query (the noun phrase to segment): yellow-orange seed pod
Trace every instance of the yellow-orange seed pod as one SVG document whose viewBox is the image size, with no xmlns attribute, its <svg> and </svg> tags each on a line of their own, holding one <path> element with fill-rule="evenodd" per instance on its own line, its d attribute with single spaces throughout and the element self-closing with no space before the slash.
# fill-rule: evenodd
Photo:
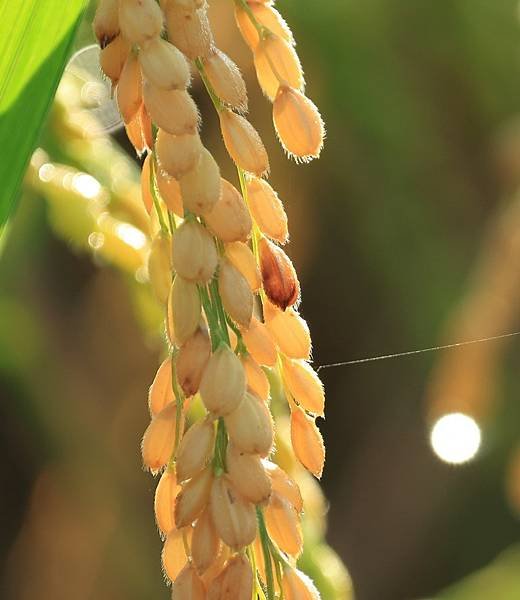
<svg viewBox="0 0 520 600">
<path fill-rule="evenodd" d="M 251 600 L 253 589 L 253 574 L 251 566 L 246 556 L 242 554 L 237 554 L 228 561 L 224 569 L 211 584 L 208 590 L 206 600 Z"/>
<path fill-rule="evenodd" d="M 262 369 L 252 356 L 249 354 L 241 356 L 241 361 L 246 374 L 247 384 L 250 389 L 264 401 L 268 401 L 270 387 L 268 378 Z"/>
<path fill-rule="evenodd" d="M 292 505 L 298 513 L 301 513 L 303 509 L 303 499 L 298 484 L 291 478 L 277 465 L 264 459 L 264 466 L 272 481 L 272 490 L 292 504 Z"/>
<path fill-rule="evenodd" d="M 270 34 L 262 40 L 257 46 L 254 52 L 254 63 L 259 84 L 264 94 L 272 101 L 275 99 L 279 86 L 283 84 L 302 91 L 304 87 L 304 81 L 302 68 L 297 54 L 293 47 L 282 38 L 274 34 Z"/>
<path fill-rule="evenodd" d="M 252 219 L 241 195 L 235 187 L 225 179 L 221 179 L 221 194 L 219 199 L 211 211 L 205 215 L 205 220 L 207 225 L 214 234 L 223 242 L 227 242 L 246 241 L 250 234 L 252 226 Z"/>
<path fill-rule="evenodd" d="M 281 311 L 268 302 L 264 302 L 264 308 L 265 324 L 273 340 L 282 352 L 288 357 L 298 359 L 309 359 L 311 352 L 311 340 L 308 326 L 304 319 L 293 309 L 289 309 L 285 311 Z"/>
<path fill-rule="evenodd" d="M 179 6 L 171 2 L 166 8 L 166 25 L 170 41 L 189 58 L 194 60 L 198 57 L 202 57 L 207 56 L 210 52 L 213 44 L 213 40 L 207 14 L 205 7 L 194 10 Z"/>
<path fill-rule="evenodd" d="M 256 513 L 253 504 L 245 500 L 240 496 L 228 479 L 222 476 L 214 479 L 211 491 L 210 505 L 214 523 L 219 537 L 229 546 L 235 550 L 251 544 L 256 535 Z"/>
<path fill-rule="evenodd" d="M 133 44 L 143 45 L 148 41 L 159 36 L 161 32 L 163 23 L 163 18 L 161 10 L 154 0 L 119 0 L 119 20 L 121 31 L 126 39 Z"/>
<path fill-rule="evenodd" d="M 142 79 L 138 60 L 134 52 L 130 52 L 121 73 L 116 90 L 116 94 L 118 107 L 125 123 L 129 123 L 137 114 L 142 102 Z"/>
<path fill-rule="evenodd" d="M 175 136 L 159 129 L 156 140 L 156 147 L 157 157 L 160 167 L 177 180 L 197 165 L 203 147 L 198 132 Z"/>
<path fill-rule="evenodd" d="M 248 4 L 257 21 L 272 32 L 291 44 L 294 44 L 292 33 L 284 19 L 276 9 L 270 5 L 257 2 Z M 260 40 L 258 32 L 246 11 L 238 5 L 235 10 L 236 22 L 244 40 L 253 51 L 256 48 Z"/>
<path fill-rule="evenodd" d="M 191 547 L 193 562 L 200 576 L 215 562 L 218 557 L 220 552 L 221 542 L 216 530 L 209 504 L 197 520 L 193 531 Z"/>
<path fill-rule="evenodd" d="M 293 265 L 291 261 L 284 251 L 269 240 L 263 236 L 259 243 L 260 264 L 262 277 L 263 287 L 269 300 L 278 307 L 283 310 L 296 303 L 299 297 L 300 288 L 298 279 Z"/>
<path fill-rule="evenodd" d="M 258 364 L 268 366 L 274 366 L 277 359 L 277 352 L 275 346 L 264 323 L 263 323 L 253 316 L 249 328 L 241 332 L 248 351 Z"/>
<path fill-rule="evenodd" d="M 271 480 L 266 471 L 259 456 L 244 453 L 231 444 L 228 447 L 226 457 L 226 466 L 229 479 L 239 494 L 245 499 L 255 504 L 264 502 L 269 499 L 271 492 Z"/>
<path fill-rule="evenodd" d="M 250 287 L 253 292 L 257 291 L 261 285 L 261 276 L 253 253 L 247 244 L 240 242 L 227 243 L 225 247 L 225 255 L 229 260 L 242 274 L 246 279 Z"/>
<path fill-rule="evenodd" d="M 201 225 L 196 222 L 184 222 L 176 231 L 173 237 L 173 265 L 175 270 L 179 275 L 187 280 L 204 283 L 210 280 L 217 266 L 218 258 L 217 253 L 213 239 L 209 232 Z"/>
<path fill-rule="evenodd" d="M 222 302 L 226 311 L 232 319 L 242 327 L 248 328 L 252 318 L 254 301 L 252 292 L 245 278 L 226 257 L 221 258 L 218 275 L 218 287 Z"/>
<path fill-rule="evenodd" d="M 145 150 L 150 148 L 148 133 L 145 130 L 148 124 L 146 121 L 147 112 L 142 102 L 136 114 L 129 123 L 125 123 L 125 128 L 127 135 L 138 155 L 141 156 Z"/>
<path fill-rule="evenodd" d="M 273 105 L 273 120 L 276 132 L 281 143 L 286 152 L 297 159 L 306 162 L 318 157 L 322 149 L 325 133 L 324 123 L 317 108 L 314 103 L 297 90 L 281 85 Z"/>
<path fill-rule="evenodd" d="M 215 47 L 211 54 L 203 61 L 205 74 L 215 92 L 219 99 L 239 112 L 246 112 L 248 103 L 246 86 L 240 71 L 236 65 L 227 55 Z"/>
<path fill-rule="evenodd" d="M 247 391 L 242 401 L 235 410 L 225 417 L 225 422 L 229 437 L 232 443 L 240 450 L 246 453 L 267 456 L 272 449 L 274 433 L 271 413 L 265 403 L 251 392 Z"/>
<path fill-rule="evenodd" d="M 293 556 L 297 556 L 302 552 L 303 541 L 299 517 L 293 506 L 284 498 L 273 491 L 264 513 L 267 527 L 270 536 L 283 551 Z"/>
<path fill-rule="evenodd" d="M 204 372 L 200 386 L 200 393 L 203 402 L 208 411 L 220 416 L 230 414 L 241 402 L 244 396 L 246 388 L 246 379 L 244 370 L 239 359 L 226 344 L 222 344 L 213 353 Z"/>
<path fill-rule="evenodd" d="M 176 369 L 178 382 L 187 398 L 197 393 L 205 369 L 210 357 L 211 349 L 211 344 L 206 326 L 199 326 L 193 335 L 181 346 L 176 359 Z"/>
<path fill-rule="evenodd" d="M 149 389 L 148 400 L 149 409 L 152 416 L 161 411 L 166 405 L 174 400 L 174 397 L 172 387 L 172 369 L 171 358 L 167 357 L 161 364 Z"/>
<path fill-rule="evenodd" d="M 100 65 L 105 75 L 111 79 L 113 85 L 115 85 L 119 79 L 125 63 L 130 52 L 130 45 L 121 35 L 117 35 L 110 43 L 101 50 L 100 55 Z"/>
<path fill-rule="evenodd" d="M 169 403 L 163 410 L 153 417 L 149 425 L 144 434 L 142 444 L 142 453 L 144 465 L 154 473 L 166 465 L 172 454 L 175 442 L 176 424 L 176 407 L 175 403 Z"/>
<path fill-rule="evenodd" d="M 193 100 L 187 91 L 183 90 L 165 90 L 153 85 L 150 81 L 144 80 L 143 85 L 143 97 L 146 108 L 152 119 L 156 125 L 168 133 L 176 135 L 181 135 L 189 133 L 195 133 L 198 127 L 199 119 L 197 108 Z"/>
<path fill-rule="evenodd" d="M 247 181 L 248 202 L 251 213 L 260 231 L 269 237 L 283 244 L 287 242 L 288 238 L 288 233 L 287 216 L 282 203 L 277 194 L 267 182 L 254 176 Z"/>
<path fill-rule="evenodd" d="M 221 183 L 220 170 L 216 162 L 211 154 L 206 148 L 202 148 L 197 164 L 180 179 L 180 186 L 183 202 L 186 209 L 198 215 L 204 215 L 210 212 L 218 201 L 221 195 Z"/>
<path fill-rule="evenodd" d="M 183 344 L 194 334 L 198 327 L 201 315 L 201 306 L 199 293 L 196 283 L 187 280 L 178 275 L 174 279 L 168 301 L 168 319 L 169 337 L 179 345 Z"/>
<path fill-rule="evenodd" d="M 148 259 L 148 273 L 151 285 L 157 298 L 163 303 L 167 302 L 172 280 L 172 242 L 170 236 L 159 232 L 154 238 L 152 242 Z"/>
<path fill-rule="evenodd" d="M 139 110 L 138 115 L 141 127 L 141 131 L 145 147 L 151 150 L 153 145 L 152 123 L 143 101 Z"/>
<path fill-rule="evenodd" d="M 150 154 L 148 154 L 143 162 L 140 179 L 141 187 L 141 193 L 143 204 L 149 215 L 153 207 L 153 201 L 151 189 L 151 161 L 152 159 Z"/>
<path fill-rule="evenodd" d="M 119 15 L 118 0 L 100 0 L 93 21 L 93 30 L 101 49 L 105 48 L 119 33 Z"/>
<path fill-rule="evenodd" d="M 320 478 L 323 470 L 325 455 L 325 449 L 322 437 L 313 419 L 309 418 L 301 409 L 293 408 L 291 414 L 291 442 L 296 456 L 303 466 L 318 478 Z"/>
<path fill-rule="evenodd" d="M 304 361 L 292 360 L 282 356 L 283 374 L 284 380 L 290 392 L 298 404 L 307 411 L 319 416 L 323 416 L 325 398 L 323 385 L 317 374 L 308 363 Z"/>
<path fill-rule="evenodd" d="M 187 558 L 184 545 L 183 536 L 186 532 L 182 530 L 172 529 L 168 534 L 164 543 L 161 557 L 164 571 L 167 576 L 172 582 L 176 580 L 179 574 L 187 563 Z"/>
<path fill-rule="evenodd" d="M 269 171 L 269 163 L 267 153 L 258 133 L 254 127 L 242 116 L 226 109 L 219 112 L 221 131 L 225 146 L 230 156 L 237 166 L 260 177 Z"/>
<path fill-rule="evenodd" d="M 183 486 L 181 491 L 177 496 L 175 504 L 174 515 L 176 527 L 179 528 L 189 525 L 198 517 L 208 503 L 213 477 L 212 468 L 208 467 L 196 475 L 186 483 Z"/>
<path fill-rule="evenodd" d="M 320 600 L 320 595 L 310 578 L 300 571 L 288 565 L 285 565 L 282 580 L 282 587 L 284 600 Z"/>
<path fill-rule="evenodd" d="M 171 530 L 175 528 L 174 517 L 174 511 L 175 499 L 180 489 L 176 479 L 175 474 L 167 469 L 163 473 L 156 488 L 154 503 L 154 509 L 157 526 L 163 534 L 168 534 Z"/>
<path fill-rule="evenodd" d="M 157 187 L 160 195 L 169 210 L 173 212 L 178 216 L 183 217 L 184 213 L 180 188 L 178 181 L 171 177 L 169 177 L 160 168 L 155 172 Z"/>
<path fill-rule="evenodd" d="M 204 419 L 193 424 L 185 433 L 178 448 L 176 458 L 176 473 L 178 482 L 182 482 L 194 476 L 205 467 L 212 452 L 215 436 L 214 422 L 210 419 Z"/>
<path fill-rule="evenodd" d="M 177 600 L 206 600 L 206 592 L 204 584 L 197 573 L 195 568 L 192 564 L 188 563 L 179 574 L 173 583 L 172 588 L 172 599 Z"/>
<path fill-rule="evenodd" d="M 215 600 L 219 600 L 221 596 L 210 596 L 210 588 L 212 587 L 215 580 L 221 573 L 226 562 L 230 555 L 230 551 L 229 547 L 221 543 L 219 552 L 215 559 L 208 569 L 203 574 L 201 577 L 207 589 L 207 595 L 206 600 L 208 600 L 213 597 Z"/>
<path fill-rule="evenodd" d="M 186 89 L 189 85 L 191 76 L 189 66 L 183 54 L 174 46 L 159 37 L 152 40 L 142 48 L 139 53 L 139 61 L 143 75 L 146 79 L 156 86 L 167 90 L 176 89 Z"/>
</svg>

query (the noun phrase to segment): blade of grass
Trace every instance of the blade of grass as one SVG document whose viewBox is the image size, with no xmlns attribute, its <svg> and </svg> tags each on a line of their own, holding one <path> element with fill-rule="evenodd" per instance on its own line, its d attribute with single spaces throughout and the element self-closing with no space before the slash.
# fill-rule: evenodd
<svg viewBox="0 0 520 600">
<path fill-rule="evenodd" d="M 87 0 L 10 0 L 0 3 L 0 237 L 5 229 L 5 224 L 16 203 L 20 185 L 43 123 L 69 55 L 72 42 Z"/>
</svg>

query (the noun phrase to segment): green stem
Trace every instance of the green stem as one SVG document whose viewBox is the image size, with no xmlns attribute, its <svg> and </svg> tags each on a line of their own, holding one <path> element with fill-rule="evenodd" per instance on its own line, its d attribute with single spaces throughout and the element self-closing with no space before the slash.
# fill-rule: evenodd
<svg viewBox="0 0 520 600">
<path fill-rule="evenodd" d="M 206 286 L 201 284 L 198 287 L 201 300 L 208 322 L 212 344 L 212 349 L 214 352 L 221 342 L 222 338 L 220 334 L 220 326 L 217 312 L 213 306 Z"/>
<path fill-rule="evenodd" d="M 213 88 L 207 77 L 201 58 L 196 58 L 195 63 L 205 87 L 215 108 L 219 112 L 225 108 L 223 103 Z"/>
<path fill-rule="evenodd" d="M 259 532 L 264 557 L 266 576 L 267 596 L 268 600 L 275 600 L 275 596 L 274 581 L 270 549 L 270 541 L 265 522 L 263 513 L 261 508 L 257 505 L 256 509 Z"/>
<path fill-rule="evenodd" d="M 246 0 L 234 0 L 235 4 L 240 7 L 245 11 L 254 27 L 255 27 L 261 39 L 267 34 L 265 33 L 271 31 L 266 27 L 260 23 L 259 23 Z"/>
<path fill-rule="evenodd" d="M 221 332 L 222 339 L 230 346 L 230 342 L 229 333 L 227 327 L 227 320 L 226 315 L 218 289 L 218 283 L 216 278 L 213 278 L 209 286 L 210 291 L 210 295 L 217 312 L 218 318 L 220 322 Z"/>
<path fill-rule="evenodd" d="M 156 168 L 155 161 L 155 157 L 152 153 L 150 161 L 150 189 L 154 206 L 158 217 L 161 229 L 163 233 L 168 234 L 169 231 L 163 216 L 158 197 L 157 196 L 155 188 L 155 172 Z"/>
<path fill-rule="evenodd" d="M 173 452 L 168 465 L 168 469 L 172 470 L 175 460 L 176 454 L 180 441 L 181 429 L 180 431 L 182 413 L 184 400 L 184 396 L 178 385 L 175 363 L 176 350 L 172 351 L 171 360 L 172 388 L 174 394 L 176 405 L 175 443 Z"/>
<path fill-rule="evenodd" d="M 219 476 L 226 472 L 226 456 L 228 441 L 227 432 L 225 426 L 224 420 L 221 416 L 218 421 L 213 461 L 213 469 L 216 476 Z"/>
</svg>

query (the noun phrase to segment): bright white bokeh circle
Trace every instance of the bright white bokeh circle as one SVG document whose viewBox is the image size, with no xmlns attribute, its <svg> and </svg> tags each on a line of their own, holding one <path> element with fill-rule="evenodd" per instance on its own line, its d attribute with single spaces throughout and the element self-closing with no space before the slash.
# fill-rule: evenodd
<svg viewBox="0 0 520 600">
<path fill-rule="evenodd" d="M 453 464 L 461 464 L 469 461 L 475 457 L 481 445 L 481 431 L 478 425 L 474 419 L 462 413 L 451 413 L 443 416 L 435 423 L 431 431 L 430 442 L 435 453 L 442 461 Z"/>
</svg>

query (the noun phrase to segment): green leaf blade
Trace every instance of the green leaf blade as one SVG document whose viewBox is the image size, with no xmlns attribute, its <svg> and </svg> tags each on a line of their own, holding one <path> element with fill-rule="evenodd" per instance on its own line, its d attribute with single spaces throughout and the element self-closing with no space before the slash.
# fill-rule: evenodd
<svg viewBox="0 0 520 600">
<path fill-rule="evenodd" d="M 0 231 L 13 209 L 26 168 L 70 53 L 72 43 L 87 0 L 7 0 L 0 3 Z"/>
</svg>

